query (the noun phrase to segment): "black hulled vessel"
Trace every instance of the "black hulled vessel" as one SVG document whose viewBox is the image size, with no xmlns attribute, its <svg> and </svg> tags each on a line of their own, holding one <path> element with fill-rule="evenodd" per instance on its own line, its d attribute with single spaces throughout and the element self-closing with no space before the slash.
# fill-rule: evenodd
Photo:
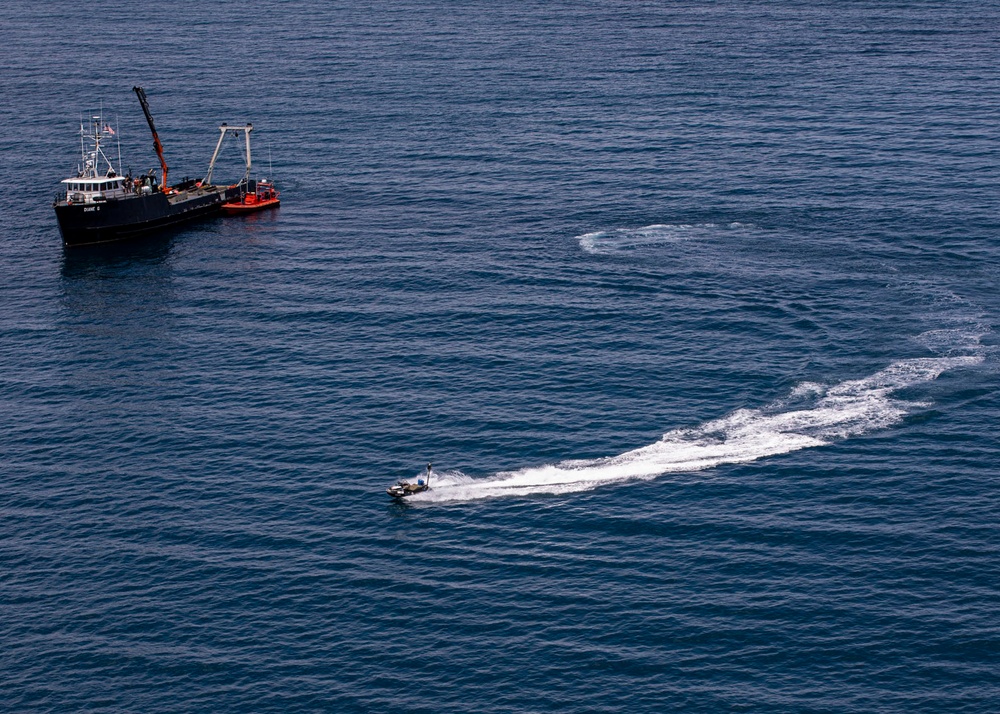
<svg viewBox="0 0 1000 714">
<path fill-rule="evenodd" d="M 106 155 L 103 145 L 111 140 L 116 132 L 100 116 L 91 118 L 87 125 L 81 125 L 81 167 L 76 176 L 60 181 L 64 188 L 53 205 L 65 246 L 79 246 L 122 240 L 201 218 L 219 215 L 223 203 L 241 198 L 246 180 L 230 186 L 217 186 L 210 183 L 211 174 L 223 139 L 228 133 L 245 132 L 249 144 L 250 123 L 243 127 L 220 126 L 222 133 L 205 180 L 189 179 L 173 186 L 167 184 L 168 168 L 163 155 L 163 151 L 142 87 L 134 87 L 151 130 L 161 166 L 161 180 L 157 181 L 154 171 L 138 177 L 121 174 L 120 150 L 118 171 Z"/>
</svg>

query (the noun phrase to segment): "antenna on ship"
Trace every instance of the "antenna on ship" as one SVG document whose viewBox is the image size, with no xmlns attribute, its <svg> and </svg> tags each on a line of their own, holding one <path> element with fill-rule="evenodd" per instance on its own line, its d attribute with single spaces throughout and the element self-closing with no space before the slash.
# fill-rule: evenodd
<svg viewBox="0 0 1000 714">
<path fill-rule="evenodd" d="M 82 119 L 82 112 L 80 115 L 80 128 L 79 135 L 80 133 L 81 151 L 81 162 L 78 166 L 78 174 L 82 176 L 85 150 L 85 136 L 83 118 Z"/>
<path fill-rule="evenodd" d="M 100 136 L 106 125 L 104 121 L 103 108 L 103 97 L 100 101 L 99 118 L 97 121 L 96 135 Z M 100 171 L 100 144 L 98 139 L 97 148 L 97 152 L 95 152 L 95 171 Z M 109 167 L 113 169 L 109 160 L 108 163 Z"/>
<path fill-rule="evenodd" d="M 119 117 L 116 114 L 116 121 L 115 134 L 117 139 L 118 157 L 119 161 L 118 170 L 118 176 L 122 175 L 121 167 L 122 167 L 121 151 Z"/>
</svg>

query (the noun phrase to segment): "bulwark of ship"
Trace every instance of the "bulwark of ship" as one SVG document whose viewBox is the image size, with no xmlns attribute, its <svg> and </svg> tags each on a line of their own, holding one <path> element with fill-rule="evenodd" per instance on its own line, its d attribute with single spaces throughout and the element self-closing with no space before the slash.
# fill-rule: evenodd
<svg viewBox="0 0 1000 714">
<path fill-rule="evenodd" d="M 101 117 L 93 117 L 86 126 L 81 126 L 81 166 L 76 176 L 61 181 L 64 189 L 53 203 L 59 227 L 65 246 L 81 246 L 123 240 L 194 220 L 220 214 L 224 203 L 241 199 L 246 179 L 231 186 L 217 186 L 210 183 L 211 172 L 218 154 L 217 148 L 205 180 L 187 179 L 173 186 L 167 184 L 168 169 L 143 88 L 134 87 L 150 127 L 161 166 L 161 177 L 158 181 L 154 171 L 136 178 L 121 175 L 119 154 L 117 171 L 106 154 L 105 146 L 116 133 Z M 250 124 L 235 131 L 245 131 L 249 136 Z M 228 131 L 234 131 L 225 125 L 220 143 Z"/>
</svg>

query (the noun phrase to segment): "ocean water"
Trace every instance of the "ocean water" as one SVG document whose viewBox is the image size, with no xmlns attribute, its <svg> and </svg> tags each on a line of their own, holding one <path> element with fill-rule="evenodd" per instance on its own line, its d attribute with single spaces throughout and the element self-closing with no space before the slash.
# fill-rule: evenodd
<svg viewBox="0 0 1000 714">
<path fill-rule="evenodd" d="M 15 712 L 988 712 L 1000 710 L 1000 464 L 997 337 L 1000 312 L 1000 6 L 985 2 L 484 2 L 49 4 L 10 0 L 2 22 L 0 101 L 0 710 Z M 217 219 L 125 245 L 63 250 L 50 203 L 60 181 L 77 167 L 79 118 L 100 110 L 119 130 L 123 167 L 142 172 L 158 164 L 132 85 L 144 85 L 174 178 L 204 175 L 221 123 L 254 122 L 255 175 L 273 175 L 283 196 L 280 210 L 243 219 Z M 395 479 L 417 477 L 433 461 L 433 490 L 396 505 L 383 492 Z M 230 145 L 215 176 L 237 178 L 240 158 Z"/>
</svg>

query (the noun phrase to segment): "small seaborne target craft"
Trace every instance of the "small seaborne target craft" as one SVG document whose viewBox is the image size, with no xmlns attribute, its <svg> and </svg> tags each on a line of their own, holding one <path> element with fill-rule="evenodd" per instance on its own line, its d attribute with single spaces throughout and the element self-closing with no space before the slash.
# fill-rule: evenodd
<svg viewBox="0 0 1000 714">
<path fill-rule="evenodd" d="M 418 479 L 416 483 L 411 483 L 405 480 L 400 480 L 395 484 L 387 488 L 386 492 L 389 496 L 398 501 L 405 499 L 413 495 L 430 490 L 430 480 L 432 473 L 432 464 L 428 462 L 425 477 Z"/>
</svg>

